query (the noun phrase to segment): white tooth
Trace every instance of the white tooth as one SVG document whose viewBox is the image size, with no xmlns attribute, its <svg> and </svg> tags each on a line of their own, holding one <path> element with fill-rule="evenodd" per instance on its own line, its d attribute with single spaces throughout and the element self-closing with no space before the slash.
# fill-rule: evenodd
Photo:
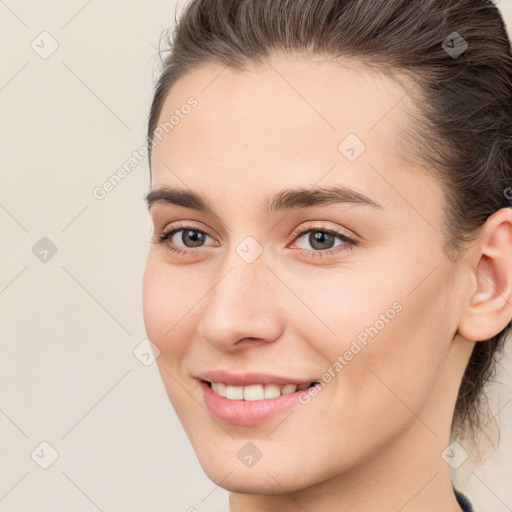
<svg viewBox="0 0 512 512">
<path fill-rule="evenodd" d="M 264 390 L 264 395 L 266 399 L 270 398 L 274 398 L 279 396 L 281 395 L 281 391 L 279 386 L 278 385 L 270 384 L 266 384 Z"/>
<path fill-rule="evenodd" d="M 293 393 L 297 390 L 297 385 L 293 384 L 288 384 L 284 386 L 283 387 L 281 391 L 282 393 L 283 394 L 285 395 Z"/>
<path fill-rule="evenodd" d="M 244 400 L 249 401 L 261 400 L 265 398 L 263 385 L 256 385 L 245 386 L 243 389 L 243 394 Z"/>
<path fill-rule="evenodd" d="M 243 400 L 243 387 L 239 386 L 226 385 L 226 398 L 236 400 Z"/>
<path fill-rule="evenodd" d="M 289 384 L 282 386 L 274 384 L 269 384 L 265 385 L 259 384 L 247 386 L 239 386 L 227 385 L 223 383 L 216 383 L 212 382 L 211 385 L 213 391 L 220 396 L 233 400 L 238 400 L 255 401 L 265 399 L 269 399 L 293 393 L 298 390 L 306 389 L 310 384 L 300 384 L 302 385 Z"/>
<path fill-rule="evenodd" d="M 222 383 L 215 383 L 213 382 L 211 383 L 213 391 L 217 393 L 219 395 L 223 397 L 227 396 L 226 395 L 226 385 Z"/>
<path fill-rule="evenodd" d="M 218 391 L 217 391 L 220 396 L 225 397 L 226 395 L 226 384 L 222 383 L 217 383 L 217 385 Z"/>
</svg>

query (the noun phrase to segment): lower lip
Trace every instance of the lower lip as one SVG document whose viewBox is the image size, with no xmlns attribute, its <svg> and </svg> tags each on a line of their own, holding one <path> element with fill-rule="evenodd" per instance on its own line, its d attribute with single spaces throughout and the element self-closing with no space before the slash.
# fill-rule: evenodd
<svg viewBox="0 0 512 512">
<path fill-rule="evenodd" d="M 229 423 L 248 426 L 258 424 L 275 417 L 294 406 L 298 402 L 299 394 L 305 390 L 300 390 L 290 394 L 280 396 L 275 398 L 252 401 L 238 400 L 232 400 L 221 396 L 214 392 L 211 388 L 205 381 L 201 381 L 201 386 L 203 390 L 203 395 L 206 407 L 219 420 Z"/>
</svg>

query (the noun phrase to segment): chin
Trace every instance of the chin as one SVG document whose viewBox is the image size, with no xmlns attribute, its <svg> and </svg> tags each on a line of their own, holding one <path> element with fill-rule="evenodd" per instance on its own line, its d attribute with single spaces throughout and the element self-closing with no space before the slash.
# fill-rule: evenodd
<svg viewBox="0 0 512 512">
<path fill-rule="evenodd" d="M 311 470 L 305 475 L 303 465 L 297 464 L 283 465 L 281 457 L 262 459 L 257 462 L 251 467 L 247 467 L 235 456 L 241 446 L 237 441 L 235 450 L 222 450 L 223 456 L 219 456 L 219 451 L 209 451 L 209 447 L 202 451 L 196 451 L 200 465 L 209 479 L 220 487 L 232 492 L 248 494 L 258 494 L 265 495 L 282 494 L 285 488 L 287 492 L 294 492 L 309 486 L 315 482 L 309 482 L 305 479 L 312 476 Z M 227 454 L 234 454 L 233 457 Z"/>
<path fill-rule="evenodd" d="M 269 495 L 282 494 L 286 488 L 286 492 L 295 492 L 307 486 L 295 480 L 290 481 L 290 476 L 286 470 L 274 467 L 268 468 L 268 473 L 266 467 L 262 466 L 258 469 L 254 468 L 250 469 L 242 469 L 235 467 L 231 468 L 231 473 L 221 471 L 216 467 L 211 468 L 202 466 L 206 474 L 210 480 L 227 491 L 244 494 Z"/>
</svg>

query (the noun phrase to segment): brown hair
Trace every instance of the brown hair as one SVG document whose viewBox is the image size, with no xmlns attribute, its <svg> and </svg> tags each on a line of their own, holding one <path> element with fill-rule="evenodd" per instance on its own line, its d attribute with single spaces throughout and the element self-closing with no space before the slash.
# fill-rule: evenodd
<svg viewBox="0 0 512 512">
<path fill-rule="evenodd" d="M 172 35 L 167 34 L 166 41 L 170 53 L 164 59 L 162 72 L 157 82 L 149 117 L 148 142 L 154 143 L 153 139 L 165 99 L 175 82 L 188 71 L 205 64 L 218 63 L 243 71 L 250 64 L 261 64 L 275 55 L 310 55 L 332 60 L 336 58 L 350 59 L 391 75 L 398 73 L 414 83 L 416 114 L 422 121 L 413 123 L 414 130 L 402 135 L 412 161 L 420 162 L 439 178 L 445 192 L 444 229 L 446 254 L 456 261 L 467 244 L 474 240 L 488 217 L 501 208 L 510 206 L 512 178 L 512 68 L 511 44 L 501 14 L 490 0 L 192 0 L 185 9 Z M 494 377 L 498 359 L 511 326 L 511 321 L 501 332 L 489 339 L 477 342 L 462 379 L 452 422 L 452 436 L 460 437 L 469 426 L 474 434 L 481 428 L 481 407 L 485 401 L 484 385 Z"/>
</svg>

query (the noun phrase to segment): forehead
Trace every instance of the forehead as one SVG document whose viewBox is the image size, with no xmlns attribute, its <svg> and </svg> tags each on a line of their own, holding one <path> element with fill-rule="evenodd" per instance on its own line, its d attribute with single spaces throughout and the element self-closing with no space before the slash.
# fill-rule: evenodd
<svg viewBox="0 0 512 512">
<path fill-rule="evenodd" d="M 157 140 L 152 154 L 153 186 L 175 182 L 178 175 L 195 184 L 201 183 L 206 187 L 232 180 L 245 183 L 254 191 L 265 185 L 275 187 L 296 183 L 339 182 L 371 190 L 376 178 L 376 169 L 385 172 L 404 172 L 403 156 L 407 133 L 411 128 L 412 99 L 408 92 L 411 83 L 398 81 L 385 74 L 353 62 L 329 62 L 295 58 L 279 58 L 241 72 L 218 64 L 203 66 L 187 73 L 178 80 L 167 96 L 159 121 L 160 127 L 174 116 L 172 129 L 162 132 L 161 140 Z M 193 109 L 183 108 L 193 97 L 197 104 Z"/>
<path fill-rule="evenodd" d="M 394 79 L 389 75 L 354 61 L 323 61 L 281 57 L 258 66 L 252 66 L 243 71 L 232 69 L 220 64 L 205 65 L 184 74 L 175 84 L 168 94 L 161 113 L 160 122 L 164 123 L 193 96 L 198 100 L 199 106 L 186 124 L 214 122 L 217 129 L 240 125 L 247 128 L 272 126 L 274 133 L 282 128 L 288 133 L 292 130 L 307 127 L 310 136 L 314 131 L 319 136 L 337 133 L 338 137 L 349 128 L 362 136 L 380 126 L 389 129 L 404 121 L 403 117 L 410 105 L 410 98 L 407 93 L 411 86 L 405 77 Z M 245 129 L 239 135 L 247 134 Z"/>
</svg>

